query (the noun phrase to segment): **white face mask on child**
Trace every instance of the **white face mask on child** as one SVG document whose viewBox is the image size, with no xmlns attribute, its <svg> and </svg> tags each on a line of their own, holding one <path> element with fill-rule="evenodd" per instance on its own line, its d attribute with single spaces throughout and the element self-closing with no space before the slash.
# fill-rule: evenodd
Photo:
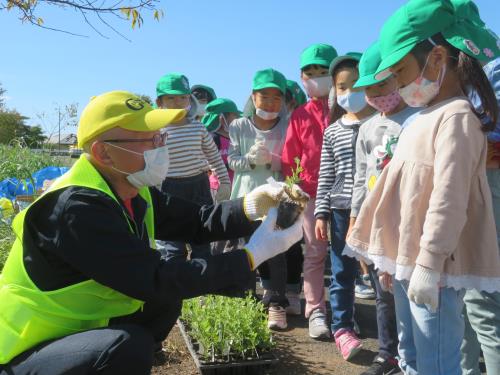
<svg viewBox="0 0 500 375">
<path fill-rule="evenodd" d="M 161 185 L 167 176 L 169 167 L 169 160 L 168 145 L 145 151 L 144 153 L 137 152 L 109 143 L 105 143 L 107 144 L 130 153 L 143 156 L 144 157 L 145 165 L 144 169 L 133 173 L 125 172 L 114 167 L 111 167 L 115 170 L 128 176 L 127 179 L 132 185 L 138 189 L 147 186 L 161 186 Z"/>
<path fill-rule="evenodd" d="M 399 89 L 399 94 L 409 107 L 426 107 L 430 101 L 435 98 L 438 94 L 446 72 L 446 64 L 444 64 L 439 73 L 437 81 L 432 81 L 423 77 L 423 74 L 427 65 L 430 55 L 427 56 L 426 62 L 419 77 L 414 81 L 404 87 Z"/>
<path fill-rule="evenodd" d="M 302 82 L 307 93 L 309 97 L 313 98 L 317 98 L 324 97 L 328 95 L 332 86 L 332 79 L 330 75 L 320 77 L 310 78 L 306 80 L 303 79 Z"/>
</svg>

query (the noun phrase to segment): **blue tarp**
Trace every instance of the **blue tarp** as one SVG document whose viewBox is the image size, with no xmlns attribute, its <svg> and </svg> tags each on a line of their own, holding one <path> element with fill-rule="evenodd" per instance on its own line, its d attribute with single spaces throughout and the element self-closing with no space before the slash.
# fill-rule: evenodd
<svg viewBox="0 0 500 375">
<path fill-rule="evenodd" d="M 52 180 L 62 175 L 70 169 L 67 167 L 62 167 L 48 166 L 32 174 L 32 177 L 36 187 L 33 187 L 32 181 L 28 179 L 23 182 L 15 178 L 10 178 L 0 181 L 0 197 L 5 197 L 12 200 L 18 195 L 26 195 L 33 194 L 34 192 L 42 187 L 45 180 Z"/>
</svg>

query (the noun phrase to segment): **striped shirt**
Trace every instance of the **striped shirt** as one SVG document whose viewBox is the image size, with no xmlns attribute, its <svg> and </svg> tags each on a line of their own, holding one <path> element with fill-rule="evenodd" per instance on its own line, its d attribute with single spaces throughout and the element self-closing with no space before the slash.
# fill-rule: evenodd
<svg viewBox="0 0 500 375">
<path fill-rule="evenodd" d="M 170 164 L 167 177 L 174 178 L 181 178 L 190 177 L 212 170 L 218 178 L 221 184 L 230 184 L 228 173 L 215 143 L 203 124 L 196 122 L 187 124 L 166 126 L 165 130 L 168 134 L 166 143 L 169 151 Z"/>
<path fill-rule="evenodd" d="M 355 167 L 355 146 L 359 128 L 362 122 L 355 122 L 347 120 L 341 118 L 325 130 L 322 148 L 315 211 L 315 217 L 329 218 L 331 209 L 349 209 L 351 204 L 351 200 L 354 181 Z"/>
</svg>

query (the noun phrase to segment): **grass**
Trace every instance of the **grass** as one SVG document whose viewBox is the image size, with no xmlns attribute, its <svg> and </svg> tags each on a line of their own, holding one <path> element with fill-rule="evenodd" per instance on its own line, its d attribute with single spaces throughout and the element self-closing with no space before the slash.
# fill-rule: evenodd
<svg viewBox="0 0 500 375">
<path fill-rule="evenodd" d="M 25 180 L 30 178 L 33 173 L 47 166 L 69 166 L 72 161 L 68 158 L 65 160 L 51 156 L 45 153 L 35 153 L 20 142 L 16 141 L 8 145 L 0 145 L 0 181 L 13 177 L 19 180 Z M 3 217 L 0 213 L 0 270 L 2 270 L 15 238 L 10 225 L 12 218 L 11 216 Z"/>
</svg>

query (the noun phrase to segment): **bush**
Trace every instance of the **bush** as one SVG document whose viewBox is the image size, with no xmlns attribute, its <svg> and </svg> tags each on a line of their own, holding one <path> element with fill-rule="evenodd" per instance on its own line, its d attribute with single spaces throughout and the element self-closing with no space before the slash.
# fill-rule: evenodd
<svg viewBox="0 0 500 375">
<path fill-rule="evenodd" d="M 263 305 L 256 300 L 249 294 L 245 299 L 216 296 L 207 296 L 184 301 L 181 319 L 186 325 L 188 333 L 198 346 L 198 352 L 201 358 L 210 362 L 247 359 L 251 357 L 258 358 L 260 354 L 271 349 L 274 345 L 270 331 L 267 326 L 267 318 Z"/>
<path fill-rule="evenodd" d="M 10 146 L 0 144 L 0 182 L 7 178 L 15 178 L 21 181 L 31 178 L 31 175 L 38 170 L 48 166 L 63 166 L 72 163 L 68 157 L 67 160 L 56 158 L 44 153 L 36 153 L 27 147 L 20 141 L 12 141 Z M 3 217 L 0 213 L 0 270 L 2 269 L 6 259 L 14 241 L 15 237 L 10 226 L 10 220 L 13 218 Z"/>
<path fill-rule="evenodd" d="M 29 179 L 33 173 L 47 166 L 63 166 L 68 164 L 60 159 L 51 156 L 43 152 L 37 153 L 27 147 L 20 141 L 17 140 L 14 141 L 8 146 L 0 144 L 0 181 L 5 179 L 14 177 L 20 180 Z"/>
</svg>

